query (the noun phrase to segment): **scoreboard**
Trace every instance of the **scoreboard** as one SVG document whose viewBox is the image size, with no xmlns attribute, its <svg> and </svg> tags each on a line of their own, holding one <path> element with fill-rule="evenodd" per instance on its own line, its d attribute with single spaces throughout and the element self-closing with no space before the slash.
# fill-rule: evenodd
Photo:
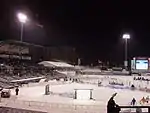
<svg viewBox="0 0 150 113">
<path fill-rule="evenodd" d="M 150 70 L 150 58 L 144 57 L 134 57 L 132 61 L 131 59 L 131 69 L 134 70 Z"/>
</svg>

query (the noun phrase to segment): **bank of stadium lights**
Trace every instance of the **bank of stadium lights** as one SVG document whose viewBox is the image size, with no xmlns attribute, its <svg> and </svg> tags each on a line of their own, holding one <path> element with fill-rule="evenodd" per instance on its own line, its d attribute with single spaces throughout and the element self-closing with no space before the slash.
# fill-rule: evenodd
<svg viewBox="0 0 150 113">
<path fill-rule="evenodd" d="M 17 14 L 18 20 L 22 23 L 26 23 L 28 19 L 27 15 L 23 13 L 19 13 Z"/>
<path fill-rule="evenodd" d="M 128 34 L 123 34 L 123 39 L 130 39 L 130 35 Z"/>
<path fill-rule="evenodd" d="M 128 64 L 128 46 L 127 48 L 128 44 L 127 42 L 130 38 L 130 34 L 123 34 L 122 38 L 125 40 L 125 58 L 124 65 L 127 70 Z"/>
</svg>

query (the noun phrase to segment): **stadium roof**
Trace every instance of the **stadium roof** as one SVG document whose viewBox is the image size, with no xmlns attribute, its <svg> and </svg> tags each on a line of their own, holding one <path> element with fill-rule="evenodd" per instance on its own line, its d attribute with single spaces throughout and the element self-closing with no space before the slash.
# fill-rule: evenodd
<svg viewBox="0 0 150 113">
<path fill-rule="evenodd" d="M 64 62 L 60 62 L 48 61 L 45 61 L 38 63 L 41 64 L 47 67 L 68 67 L 69 68 L 74 67 L 74 66 Z"/>
<path fill-rule="evenodd" d="M 34 46 L 43 47 L 38 45 L 37 45 L 24 42 L 12 40 L 8 40 L 4 41 L 1 41 L 0 44 L 0 53 L 9 53 L 7 54 L 16 53 L 20 53 L 20 50 L 22 54 L 28 54 L 29 52 L 29 51 L 28 47 L 32 45 Z"/>
<path fill-rule="evenodd" d="M 5 41 L 0 41 L 0 44 L 6 44 L 4 43 L 11 44 L 15 44 L 19 46 L 27 46 L 32 45 L 40 47 L 44 47 L 43 46 L 30 43 L 26 42 L 23 42 L 15 40 L 3 40 Z"/>
</svg>

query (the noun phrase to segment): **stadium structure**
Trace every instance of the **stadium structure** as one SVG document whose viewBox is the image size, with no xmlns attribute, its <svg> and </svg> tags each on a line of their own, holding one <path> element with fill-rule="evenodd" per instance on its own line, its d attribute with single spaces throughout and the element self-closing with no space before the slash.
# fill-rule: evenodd
<svg viewBox="0 0 150 113">
<path fill-rule="evenodd" d="M 5 41 L 1 41 L 0 44 L 0 57 L 19 58 L 21 59 L 20 56 L 21 53 L 22 59 L 24 59 L 29 60 L 33 62 L 37 62 L 47 60 L 56 60 L 68 62 L 73 63 L 75 63 L 77 56 L 76 52 L 75 54 L 75 49 L 72 47 L 65 46 L 55 47 L 54 46 L 50 47 L 46 47 L 39 45 L 23 42 L 11 40 L 7 40 Z"/>
<path fill-rule="evenodd" d="M 3 88 L 10 88 L 16 86 L 14 85 L 19 85 L 23 83 L 34 82 L 38 81 L 46 77 L 47 79 L 62 78 L 67 77 L 65 73 L 61 71 L 65 69 L 68 70 L 74 70 L 73 65 L 66 63 L 68 62 L 73 64 L 75 60 L 76 56 L 75 57 L 76 54 L 73 48 L 69 47 L 45 47 L 38 45 L 17 41 L 12 40 L 9 40 L 5 41 L 1 41 L 0 44 L 0 76 L 1 74 L 0 82 L 0 87 Z"/>
</svg>

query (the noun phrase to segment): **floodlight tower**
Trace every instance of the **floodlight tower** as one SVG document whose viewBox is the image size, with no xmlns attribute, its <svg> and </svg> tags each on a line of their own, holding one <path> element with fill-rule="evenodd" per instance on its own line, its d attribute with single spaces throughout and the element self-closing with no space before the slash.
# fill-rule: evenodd
<svg viewBox="0 0 150 113">
<path fill-rule="evenodd" d="M 123 37 L 122 37 L 125 41 L 125 58 L 124 65 L 127 70 L 128 64 L 128 40 L 130 39 L 130 35 L 128 34 L 123 34 Z"/>
<path fill-rule="evenodd" d="M 23 36 L 24 24 L 26 23 L 28 19 L 27 15 L 21 12 L 20 11 L 17 15 L 17 17 L 19 21 L 21 24 L 21 30 L 20 41 L 23 42 Z M 20 58 L 22 59 L 21 46 L 19 49 Z"/>
<path fill-rule="evenodd" d="M 27 22 L 28 18 L 26 14 L 20 12 L 20 13 L 17 14 L 18 20 L 20 21 L 21 25 L 21 33 L 20 40 L 22 43 L 23 39 L 23 34 L 24 24 Z"/>
</svg>

